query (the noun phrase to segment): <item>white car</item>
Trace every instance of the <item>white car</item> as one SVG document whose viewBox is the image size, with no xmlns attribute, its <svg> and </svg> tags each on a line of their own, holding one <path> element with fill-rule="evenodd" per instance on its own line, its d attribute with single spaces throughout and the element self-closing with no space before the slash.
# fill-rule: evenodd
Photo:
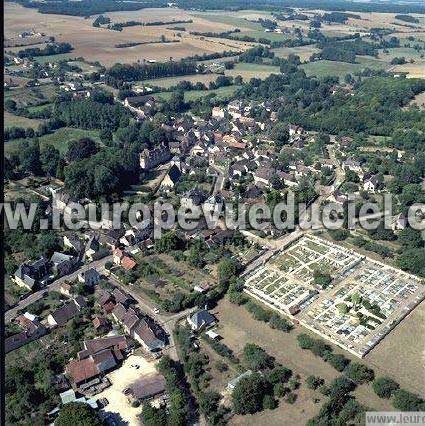
<svg viewBox="0 0 425 426">
<path fill-rule="evenodd" d="M 154 308 L 153 310 L 155 314 L 159 314 L 160 312 L 161 311 L 157 308 Z"/>
</svg>

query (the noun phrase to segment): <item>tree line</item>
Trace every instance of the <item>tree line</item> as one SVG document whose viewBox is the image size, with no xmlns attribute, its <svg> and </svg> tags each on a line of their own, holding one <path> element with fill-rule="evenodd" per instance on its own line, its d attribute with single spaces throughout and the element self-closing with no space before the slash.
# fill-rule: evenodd
<svg viewBox="0 0 425 426">
<path fill-rule="evenodd" d="M 105 82 L 109 85 L 118 88 L 122 86 L 125 82 L 159 78 L 192 74 L 196 73 L 197 69 L 196 63 L 191 61 L 180 61 L 178 62 L 171 61 L 167 62 L 160 62 L 129 65 L 131 64 L 115 64 L 105 72 Z"/>
<path fill-rule="evenodd" d="M 70 52 L 74 49 L 70 43 L 63 42 L 57 43 L 47 44 L 44 49 L 37 47 L 28 48 L 18 51 L 16 55 L 20 58 L 30 57 L 34 57 L 47 56 L 61 54 Z"/>
</svg>

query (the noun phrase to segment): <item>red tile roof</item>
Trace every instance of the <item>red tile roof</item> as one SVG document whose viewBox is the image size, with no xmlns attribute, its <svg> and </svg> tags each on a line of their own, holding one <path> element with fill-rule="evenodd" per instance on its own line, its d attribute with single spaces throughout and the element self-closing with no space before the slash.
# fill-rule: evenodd
<svg viewBox="0 0 425 426">
<path fill-rule="evenodd" d="M 69 362 L 66 366 L 66 371 L 72 378 L 75 383 L 78 384 L 84 381 L 92 378 L 98 375 L 99 373 L 98 369 L 94 360 L 90 358 L 87 358 L 82 360 L 73 360 Z"/>
<path fill-rule="evenodd" d="M 129 256 L 125 256 L 122 260 L 121 265 L 122 263 L 122 267 L 126 270 L 130 270 L 136 267 L 137 265 L 135 261 L 131 258 Z"/>
</svg>

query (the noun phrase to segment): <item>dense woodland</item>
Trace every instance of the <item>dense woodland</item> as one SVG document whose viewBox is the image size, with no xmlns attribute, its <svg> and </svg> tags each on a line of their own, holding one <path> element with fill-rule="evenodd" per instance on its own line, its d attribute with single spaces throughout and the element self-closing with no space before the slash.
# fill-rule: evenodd
<svg viewBox="0 0 425 426">
<path fill-rule="evenodd" d="M 183 61 L 175 62 L 172 61 L 168 62 L 163 62 L 131 65 L 127 64 L 116 64 L 112 67 L 108 69 L 105 75 L 105 82 L 112 87 L 119 87 L 126 82 L 142 80 L 191 74 L 195 73 L 197 69 L 196 63 L 191 61 Z"/>
<path fill-rule="evenodd" d="M 253 0 L 217 0 L 213 2 L 209 2 L 205 0 L 176 0 L 177 6 L 184 9 L 215 10 L 242 10 L 246 9 L 259 10 L 281 11 L 290 7 L 318 9 L 336 11 L 346 11 L 348 2 L 344 0 L 267 0 L 260 3 Z M 77 3 L 71 0 L 38 2 L 31 0 L 18 0 L 19 3 L 26 7 L 32 7 L 37 8 L 40 13 L 72 15 L 77 16 L 88 16 L 101 13 L 117 11 L 128 11 L 154 7 L 167 7 L 167 2 L 161 1 L 155 2 L 142 0 L 144 1 L 125 2 L 117 0 L 82 0 Z M 418 4 L 403 4 L 375 2 L 366 3 L 360 2 L 349 2 L 349 11 L 360 12 L 400 13 L 403 17 L 407 13 L 424 13 L 425 8 Z M 331 19 L 342 19 L 341 15 L 329 14 Z"/>
<path fill-rule="evenodd" d="M 37 2 L 30 0 L 18 0 L 19 3 L 26 7 L 36 8 L 40 13 L 51 14 L 58 14 L 76 16 L 88 16 L 101 13 L 120 11 L 133 11 L 146 8 L 159 7 L 167 7 L 167 2 L 156 1 L 130 2 L 124 2 L 116 0 L 83 0 L 76 2 L 67 0 L 63 1 L 55 1 Z"/>
</svg>

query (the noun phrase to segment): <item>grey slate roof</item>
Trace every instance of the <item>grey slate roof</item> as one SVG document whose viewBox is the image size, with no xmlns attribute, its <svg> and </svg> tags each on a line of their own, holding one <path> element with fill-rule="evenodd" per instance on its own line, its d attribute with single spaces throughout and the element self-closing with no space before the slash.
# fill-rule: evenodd
<svg viewBox="0 0 425 426">
<path fill-rule="evenodd" d="M 206 310 L 202 310 L 197 312 L 196 312 L 191 315 L 190 318 L 192 322 L 196 327 L 198 329 L 202 327 L 202 326 L 206 326 L 214 322 L 215 322 L 215 317 L 207 311 Z"/>
</svg>

